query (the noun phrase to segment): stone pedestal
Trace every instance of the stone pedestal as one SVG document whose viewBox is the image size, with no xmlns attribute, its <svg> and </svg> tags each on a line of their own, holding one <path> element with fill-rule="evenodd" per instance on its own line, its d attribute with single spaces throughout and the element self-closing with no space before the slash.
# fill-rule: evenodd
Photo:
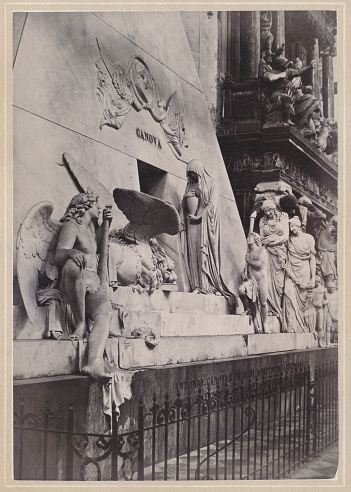
<svg viewBox="0 0 351 492">
<path fill-rule="evenodd" d="M 256 334 L 251 316 L 229 314 L 228 304 L 223 296 L 192 294 L 181 292 L 157 291 L 152 295 L 135 293 L 130 287 L 119 287 L 114 294 L 114 302 L 120 310 L 114 310 L 110 328 L 111 337 L 107 343 L 106 350 L 109 361 L 117 370 L 139 369 L 149 367 L 161 367 L 169 365 L 247 357 L 253 355 L 317 347 L 317 343 L 312 334 L 281 334 L 278 319 L 272 315 L 268 319 L 270 334 Z M 15 323 L 17 337 L 14 341 L 14 378 L 19 379 L 78 374 L 87 350 L 88 345 L 86 341 L 43 339 L 45 331 L 46 308 L 38 308 L 35 323 L 23 322 L 23 311 L 15 308 Z M 18 326 L 22 321 L 25 325 L 21 331 Z"/>
</svg>

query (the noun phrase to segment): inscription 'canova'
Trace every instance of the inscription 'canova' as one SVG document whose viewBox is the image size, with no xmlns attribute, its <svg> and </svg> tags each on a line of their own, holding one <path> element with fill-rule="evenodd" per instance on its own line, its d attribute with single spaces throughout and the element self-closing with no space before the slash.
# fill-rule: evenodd
<svg viewBox="0 0 351 492">
<path fill-rule="evenodd" d="M 136 128 L 136 135 L 140 138 L 153 144 L 157 147 L 161 149 L 162 149 L 161 143 L 159 138 L 152 135 L 138 128 Z"/>
</svg>

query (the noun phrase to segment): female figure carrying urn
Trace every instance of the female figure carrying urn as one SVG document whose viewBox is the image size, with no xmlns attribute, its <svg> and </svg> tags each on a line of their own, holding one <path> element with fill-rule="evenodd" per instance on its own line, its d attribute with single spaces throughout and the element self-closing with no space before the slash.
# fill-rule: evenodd
<svg viewBox="0 0 351 492">
<path fill-rule="evenodd" d="M 276 209 L 276 205 L 273 199 L 266 199 L 262 205 L 262 210 L 264 214 L 259 223 L 261 241 L 263 246 L 265 246 L 268 254 L 268 302 L 270 314 L 277 316 L 280 321 L 282 321 L 282 300 L 287 253 L 286 246 L 289 236 L 289 221 L 288 216 L 285 212 L 280 212 Z"/>
<path fill-rule="evenodd" d="M 222 280 L 220 272 L 220 259 L 219 244 L 220 230 L 219 197 L 218 184 L 205 169 L 201 161 L 195 159 L 190 161 L 187 166 L 187 184 L 182 204 L 181 217 L 183 226 L 182 241 L 182 251 L 189 281 L 192 291 L 197 293 L 225 295 L 234 312 L 237 304 L 237 300 L 234 294 L 230 292 Z"/>
</svg>

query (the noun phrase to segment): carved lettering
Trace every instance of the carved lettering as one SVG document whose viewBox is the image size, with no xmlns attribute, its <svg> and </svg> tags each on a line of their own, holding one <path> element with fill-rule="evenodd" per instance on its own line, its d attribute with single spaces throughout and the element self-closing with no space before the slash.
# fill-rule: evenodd
<svg viewBox="0 0 351 492">
<path fill-rule="evenodd" d="M 162 149 L 161 143 L 159 138 L 148 133 L 138 128 L 136 128 L 136 133 L 137 137 L 152 144 L 153 144 L 160 149 Z"/>
</svg>

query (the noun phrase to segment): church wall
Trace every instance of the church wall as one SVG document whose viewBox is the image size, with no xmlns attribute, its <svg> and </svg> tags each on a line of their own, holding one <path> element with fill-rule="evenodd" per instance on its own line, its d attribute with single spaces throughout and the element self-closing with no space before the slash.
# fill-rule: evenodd
<svg viewBox="0 0 351 492">
<path fill-rule="evenodd" d="M 210 112 L 214 128 L 216 123 L 217 91 L 218 67 L 218 39 L 219 33 L 218 12 L 194 11 L 182 11 L 180 13 L 196 68 L 199 75 L 202 90 L 205 96 L 207 107 Z"/>
</svg>

